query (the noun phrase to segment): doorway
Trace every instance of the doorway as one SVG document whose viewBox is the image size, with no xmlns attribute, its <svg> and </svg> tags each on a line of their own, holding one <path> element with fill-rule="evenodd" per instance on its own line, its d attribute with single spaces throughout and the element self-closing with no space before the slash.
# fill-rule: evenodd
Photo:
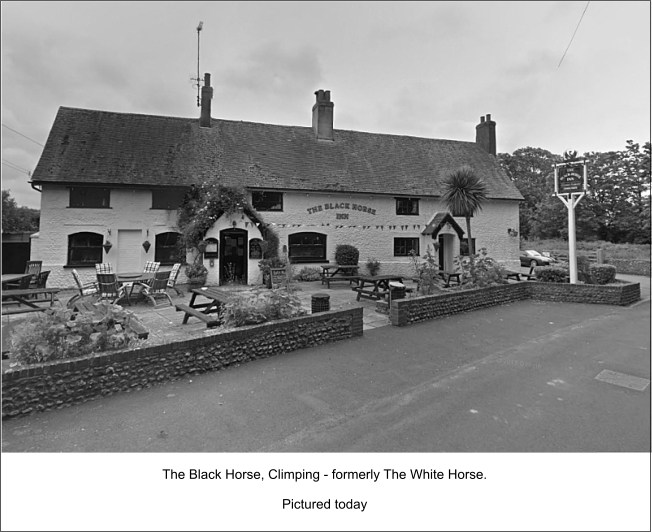
<svg viewBox="0 0 652 532">
<path fill-rule="evenodd" d="M 219 281 L 220 285 L 234 283 L 247 284 L 248 277 L 247 258 L 247 251 L 248 231 L 241 229 L 227 229 L 220 232 L 219 269 Z"/>
<path fill-rule="evenodd" d="M 455 239 L 454 235 L 448 234 L 441 234 L 438 236 L 439 250 L 439 266 L 441 270 L 448 271 L 454 271 L 454 263 L 455 251 L 454 247 Z"/>
</svg>

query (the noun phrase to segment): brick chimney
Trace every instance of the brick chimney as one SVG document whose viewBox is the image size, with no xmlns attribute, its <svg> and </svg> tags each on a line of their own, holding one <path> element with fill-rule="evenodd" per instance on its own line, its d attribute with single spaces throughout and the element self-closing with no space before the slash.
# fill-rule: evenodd
<svg viewBox="0 0 652 532">
<path fill-rule="evenodd" d="M 476 143 L 488 153 L 496 157 L 496 123 L 491 120 L 491 115 L 487 113 L 486 117 L 480 117 L 480 123 L 476 127 Z"/>
<path fill-rule="evenodd" d="M 211 100 L 213 96 L 213 89 L 210 85 L 210 74 L 205 72 L 204 83 L 201 92 L 201 111 L 199 123 L 199 126 L 208 128 L 212 127 L 211 112 Z"/>
<path fill-rule="evenodd" d="M 334 103 L 330 101 L 330 91 L 325 91 L 321 89 L 315 92 L 316 98 L 316 102 L 312 109 L 312 125 L 315 135 L 318 140 L 334 140 L 333 129 L 333 113 Z"/>
</svg>

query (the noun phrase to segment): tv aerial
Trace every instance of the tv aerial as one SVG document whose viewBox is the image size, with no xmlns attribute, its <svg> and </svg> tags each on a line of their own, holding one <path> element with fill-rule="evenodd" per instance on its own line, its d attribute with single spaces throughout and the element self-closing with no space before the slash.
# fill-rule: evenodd
<svg viewBox="0 0 652 532">
<path fill-rule="evenodd" d="M 196 29 L 197 33 L 197 78 L 191 78 L 192 82 L 196 82 L 192 85 L 197 88 L 197 106 L 200 107 L 201 105 L 201 95 L 200 97 L 202 83 L 205 81 L 200 76 L 200 33 L 203 27 L 203 23 L 204 22 L 200 21 Z"/>
</svg>

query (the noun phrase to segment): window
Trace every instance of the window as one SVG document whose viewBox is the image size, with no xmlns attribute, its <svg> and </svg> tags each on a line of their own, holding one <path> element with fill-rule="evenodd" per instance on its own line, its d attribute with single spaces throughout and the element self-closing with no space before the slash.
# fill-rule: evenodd
<svg viewBox="0 0 652 532">
<path fill-rule="evenodd" d="M 185 189 L 173 189 L 156 189 L 152 190 L 152 209 L 177 210 L 185 195 Z"/>
<path fill-rule="evenodd" d="M 326 262 L 326 235 L 312 232 L 289 234 L 289 257 L 292 262 Z"/>
<path fill-rule="evenodd" d="M 396 198 L 396 215 L 419 215 L 419 198 Z"/>
<path fill-rule="evenodd" d="M 110 208 L 110 189 L 106 188 L 92 187 L 71 187 L 70 192 L 69 207 L 74 208 Z"/>
<path fill-rule="evenodd" d="M 155 242 L 155 261 L 164 264 L 173 264 L 177 262 L 183 262 L 177 258 L 179 254 L 178 245 L 180 234 L 175 232 L 167 232 L 156 235 Z"/>
<path fill-rule="evenodd" d="M 464 213 L 460 213 L 460 212 L 455 211 L 452 213 L 453 217 L 465 218 L 466 217 Z M 473 217 L 473 213 L 471 213 L 469 217 L 471 218 Z"/>
<path fill-rule="evenodd" d="M 69 235 L 68 240 L 68 266 L 76 266 L 80 267 L 87 266 L 94 266 L 94 264 L 103 262 L 103 235 L 89 232 L 83 232 Z"/>
<path fill-rule="evenodd" d="M 463 256 L 469 256 L 468 242 L 468 238 L 461 238 L 460 241 L 460 255 Z M 477 253 L 476 243 L 476 239 L 472 237 L 472 242 L 474 249 Z"/>
<path fill-rule="evenodd" d="M 394 256 L 409 256 L 412 251 L 417 255 L 419 255 L 419 238 L 394 238 Z"/>
<path fill-rule="evenodd" d="M 262 259 L 262 239 L 251 239 L 249 242 L 249 259 Z"/>
<path fill-rule="evenodd" d="M 252 191 L 252 205 L 256 211 L 283 211 L 283 193 L 279 192 L 263 191 Z"/>
</svg>

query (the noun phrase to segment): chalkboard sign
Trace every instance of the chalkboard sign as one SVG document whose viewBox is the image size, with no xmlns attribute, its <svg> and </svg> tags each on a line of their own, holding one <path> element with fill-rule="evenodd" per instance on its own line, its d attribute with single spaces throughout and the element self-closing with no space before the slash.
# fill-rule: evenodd
<svg viewBox="0 0 652 532">
<path fill-rule="evenodd" d="M 285 282 L 286 277 L 286 273 L 285 268 L 271 268 L 271 283 L 273 288 L 277 288 L 283 283 Z"/>
</svg>

